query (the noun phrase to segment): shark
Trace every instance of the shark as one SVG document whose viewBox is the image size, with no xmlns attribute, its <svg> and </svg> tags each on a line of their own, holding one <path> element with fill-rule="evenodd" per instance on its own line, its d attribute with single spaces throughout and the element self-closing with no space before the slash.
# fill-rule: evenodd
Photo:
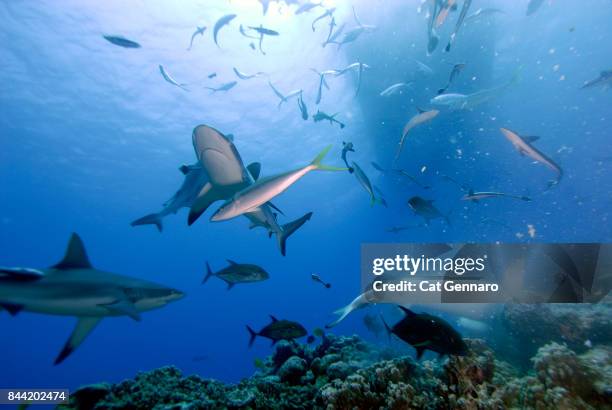
<svg viewBox="0 0 612 410">
<path fill-rule="evenodd" d="M 78 348 L 88 336 L 104 318 L 126 316 L 137 321 L 141 321 L 141 313 L 162 307 L 183 297 L 184 292 L 144 280 L 103 271 L 94 268 L 90 262 L 83 242 L 78 234 L 72 233 L 64 257 L 60 262 L 48 268 L 42 269 L 0 267 L 0 307 L 14 316 L 23 311 L 52 315 L 77 317 L 78 321 L 73 331 L 55 360 L 54 365 L 60 364 Z"/>
<path fill-rule="evenodd" d="M 203 27 L 197 26 L 195 31 L 194 32 L 191 37 L 189 47 L 186 49 L 189 51 L 192 49 L 193 43 L 195 39 L 198 35 L 202 36 L 207 28 L 206 26 L 201 26 Z"/>
<path fill-rule="evenodd" d="M 220 47 L 218 41 L 218 34 L 220 29 L 226 25 L 227 25 L 238 15 L 234 14 L 228 14 L 226 15 L 221 17 L 215 24 L 213 30 L 213 37 L 215 44 L 219 47 Z"/>
<path fill-rule="evenodd" d="M 267 54 L 263 51 L 262 46 L 264 36 L 278 36 L 279 34 L 277 31 L 273 30 L 263 27 L 263 25 L 258 26 L 260 27 L 253 26 L 249 26 L 248 28 L 255 31 L 259 34 L 259 48 L 260 52 L 264 55 Z"/>
<path fill-rule="evenodd" d="M 302 95 L 303 90 L 301 89 L 294 90 L 285 95 L 284 95 L 276 88 L 274 86 L 269 80 L 268 84 L 275 94 L 280 100 L 278 107 L 279 108 L 281 107 L 282 103 L 286 102 L 291 98 Z"/>
<path fill-rule="evenodd" d="M 425 111 L 418 108 L 418 114 L 412 117 L 405 125 L 402 131 L 402 134 L 398 145 L 398 149 L 396 153 L 394 161 L 397 162 L 400 156 L 407 136 L 410 131 L 415 127 L 422 124 L 432 120 L 439 114 L 439 110 L 433 110 Z"/>
<path fill-rule="evenodd" d="M 581 89 L 600 87 L 605 90 L 612 87 L 612 69 L 602 71 L 598 77 L 592 80 L 585 82 Z"/>
<path fill-rule="evenodd" d="M 355 62 L 340 70 L 334 70 L 338 72 L 337 76 L 342 75 L 348 72 L 353 71 L 357 74 L 357 85 L 356 89 L 355 96 L 357 96 L 361 87 L 362 75 L 365 70 L 370 68 L 370 66 L 364 63 L 359 62 Z"/>
<path fill-rule="evenodd" d="M 230 90 L 237 85 L 237 81 L 232 81 L 223 84 L 217 87 L 203 87 L 206 89 L 211 90 L 212 94 L 220 91 L 226 92 Z"/>
</svg>

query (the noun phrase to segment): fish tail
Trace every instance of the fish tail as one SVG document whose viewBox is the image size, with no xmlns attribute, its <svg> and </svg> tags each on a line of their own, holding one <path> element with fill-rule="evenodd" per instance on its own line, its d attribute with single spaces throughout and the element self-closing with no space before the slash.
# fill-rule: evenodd
<svg viewBox="0 0 612 410">
<path fill-rule="evenodd" d="M 163 229 L 162 220 L 159 214 L 155 213 L 153 213 L 145 216 L 134 221 L 129 225 L 134 226 L 132 227 L 140 225 L 152 224 L 156 226 L 159 232 L 162 232 Z"/>
<path fill-rule="evenodd" d="M 322 161 L 332 147 L 332 145 L 328 145 L 324 150 L 319 153 L 311 163 L 315 168 L 316 170 L 327 171 L 347 171 L 347 168 L 339 167 L 335 167 L 322 164 Z"/>
<path fill-rule="evenodd" d="M 250 348 L 253 344 L 255 340 L 258 335 L 254 330 L 247 325 L 246 327 L 250 335 L 249 343 L 248 345 Z"/>
<path fill-rule="evenodd" d="M 206 283 L 210 277 L 214 276 L 214 273 L 213 273 L 209 264 L 207 260 L 206 265 L 206 267 L 207 271 L 205 276 L 202 281 L 202 284 Z"/>
<path fill-rule="evenodd" d="M 286 242 L 289 237 L 306 222 L 311 218 L 313 212 L 309 212 L 300 218 L 286 224 L 282 226 L 282 233 L 278 234 L 277 237 L 281 253 L 284 257 L 286 254 Z"/>
</svg>

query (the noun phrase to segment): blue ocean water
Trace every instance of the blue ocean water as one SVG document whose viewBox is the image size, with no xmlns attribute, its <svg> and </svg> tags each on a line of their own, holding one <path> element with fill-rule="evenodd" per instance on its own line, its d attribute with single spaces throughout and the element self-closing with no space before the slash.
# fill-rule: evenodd
<svg viewBox="0 0 612 410">
<path fill-rule="evenodd" d="M 610 91 L 580 87 L 610 68 L 612 4 L 605 0 L 545 2 L 537 13 L 525 17 L 526 1 L 473 1 L 472 9 L 495 7 L 505 12 L 466 22 L 449 54 L 443 50 L 459 12 L 454 12 L 440 31 L 441 43 L 432 55 L 427 55 L 427 6 L 419 1 L 325 1 L 339 24 L 354 25 L 353 6 L 362 24 L 377 26 L 350 44 L 321 46 L 328 34 L 329 18 L 318 22 L 314 33 L 310 24 L 322 13 L 321 7 L 295 16 L 296 5 L 272 2 L 265 17 L 260 3 L 254 0 L 166 2 L 56 2 L 0 1 L 0 195 L 0 265 L 47 268 L 61 259 L 71 232 L 80 233 L 94 267 L 168 285 L 185 291 L 187 298 L 143 315 L 140 324 L 126 317 L 105 319 L 76 352 L 58 367 L 51 364 L 74 326 L 74 318 L 23 313 L 14 318 L 1 314 L 2 387 L 73 387 L 102 380 L 118 381 L 141 371 L 173 363 L 186 372 L 233 382 L 254 373 L 253 359 L 270 354 L 269 341 L 258 339 L 250 350 L 245 325 L 258 329 L 269 322 L 268 314 L 298 321 L 311 331 L 331 321 L 333 311 L 351 301 L 359 291 L 359 247 L 365 242 L 604 242 L 612 240 L 609 220 L 611 207 Z M 262 162 L 262 175 L 271 175 L 307 164 L 328 144 L 334 144 L 327 162 L 341 167 L 342 141 L 352 141 L 356 151 L 348 157 L 358 162 L 385 196 L 388 207 L 370 206 L 368 195 L 349 172 L 311 173 L 273 201 L 291 221 L 311 211 L 314 216 L 288 240 L 287 257 L 281 256 L 274 240 L 261 229 L 250 230 L 244 217 L 216 224 L 208 221 L 216 205 L 189 228 L 186 209 L 165 218 L 161 235 L 153 226 L 131 227 L 130 221 L 159 209 L 183 182 L 178 166 L 196 162 L 190 135 L 198 124 L 207 124 L 233 137 L 244 163 Z M 390 168 L 404 124 L 421 109 L 431 109 L 430 100 L 446 82 L 455 63 L 467 64 L 449 90 L 466 94 L 506 84 L 515 74 L 519 80 L 494 98 L 470 110 L 442 111 L 436 119 L 411 131 L 398 165 L 432 188 L 426 190 L 396 175 L 383 175 L 370 166 L 372 161 Z M 346 129 L 324 122 L 303 121 L 294 98 L 280 106 L 265 77 L 237 80 L 232 68 L 248 73 L 263 71 L 282 92 L 301 88 L 311 115 L 316 112 L 317 70 L 341 69 L 356 61 L 368 64 L 357 95 L 354 74 L 328 79 L 319 108 L 346 123 Z M 237 286 L 229 291 L 216 277 L 201 286 L 207 260 L 215 271 L 226 265 L 226 259 L 262 265 L 272 276 L 267 282 Z M 559 185 L 547 190 L 552 171 L 518 154 L 499 131 L 500 126 L 540 137 L 536 145 L 564 169 Z M 394 234 L 386 231 L 395 226 L 415 226 L 423 222 L 405 203 L 414 194 L 431 200 L 453 221 L 450 226 L 439 220 Z M 532 202 L 497 200 L 475 204 L 460 201 L 464 193 L 442 175 L 479 189 L 532 196 Z M 238 32 L 239 25 L 270 27 L 281 34 L 263 40 L 264 55 Z M 340 334 L 360 334 L 373 341 L 357 312 L 333 330 Z M 141 49 L 122 48 L 105 41 L 104 34 L 117 34 L 139 42 Z M 217 47 L 211 33 L 217 19 L 231 12 L 238 17 L 219 32 Z M 384 98 L 378 93 L 397 82 L 412 82 L 403 94 Z M 161 64 L 188 92 L 165 81 L 157 68 Z M 207 88 L 238 80 L 233 90 L 212 94 Z M 191 33 L 202 24 L 208 27 L 187 52 Z M 310 279 L 314 272 L 333 285 L 329 290 Z"/>
</svg>

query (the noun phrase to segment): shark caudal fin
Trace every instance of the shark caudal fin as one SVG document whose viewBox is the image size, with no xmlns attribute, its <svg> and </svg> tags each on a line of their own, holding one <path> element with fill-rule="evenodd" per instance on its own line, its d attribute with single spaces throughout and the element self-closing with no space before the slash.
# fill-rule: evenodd
<svg viewBox="0 0 612 410">
<path fill-rule="evenodd" d="M 64 361 L 86 338 L 102 319 L 101 317 L 83 317 L 78 319 L 78 322 L 71 335 L 65 344 L 62 350 L 54 361 L 54 365 L 57 365 Z"/>
<path fill-rule="evenodd" d="M 326 325 L 325 324 L 325 328 L 329 329 L 335 326 L 345 319 L 354 309 L 355 311 L 354 302 L 355 301 L 352 302 L 346 306 L 334 311 L 334 315 L 335 314 L 340 316 L 334 321 Z"/>
<path fill-rule="evenodd" d="M 306 222 L 311 219 L 312 213 L 311 211 L 300 218 L 286 224 L 282 226 L 282 232 L 277 237 L 281 253 L 284 257 L 286 254 L 286 242 L 289 237 Z"/>
<path fill-rule="evenodd" d="M 210 278 L 210 277 L 214 276 L 214 274 L 211 269 L 209 264 L 207 260 L 206 265 L 207 272 L 202 281 L 202 284 L 206 283 Z"/>
<path fill-rule="evenodd" d="M 162 221 L 162 219 L 158 213 L 154 213 L 145 216 L 134 221 L 130 224 L 133 227 L 141 225 L 144 225 L 151 224 L 156 226 L 159 232 L 162 232 L 163 228 Z"/>
<path fill-rule="evenodd" d="M 250 337 L 248 345 L 251 348 L 255 340 L 258 335 L 254 330 L 247 325 L 246 327 L 250 335 Z"/>
<path fill-rule="evenodd" d="M 316 170 L 327 171 L 347 171 L 347 168 L 339 167 L 335 167 L 322 164 L 322 161 L 328 153 L 332 147 L 332 145 L 328 145 L 324 150 L 319 153 L 311 163 L 315 168 Z"/>
</svg>

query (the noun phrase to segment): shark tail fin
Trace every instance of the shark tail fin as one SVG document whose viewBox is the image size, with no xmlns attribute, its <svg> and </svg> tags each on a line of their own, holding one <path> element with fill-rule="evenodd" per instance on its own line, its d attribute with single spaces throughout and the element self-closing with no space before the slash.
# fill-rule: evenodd
<svg viewBox="0 0 612 410">
<path fill-rule="evenodd" d="M 329 329 L 335 326 L 345 319 L 353 310 L 355 310 L 353 303 L 354 302 L 352 302 L 347 305 L 333 312 L 337 315 L 340 316 L 335 320 L 329 324 L 325 325 L 325 328 Z"/>
<path fill-rule="evenodd" d="M 322 161 L 331 149 L 332 145 L 328 145 L 324 150 L 319 153 L 311 163 L 315 168 L 316 170 L 327 171 L 347 171 L 347 168 L 329 166 L 321 163 Z"/>
<path fill-rule="evenodd" d="M 247 325 L 246 327 L 250 335 L 249 343 L 248 345 L 250 348 L 253 344 L 255 340 L 258 335 L 251 327 Z"/>
<path fill-rule="evenodd" d="M 206 274 L 203 279 L 202 282 L 202 284 L 206 283 L 210 278 L 210 277 L 214 276 L 214 273 L 212 271 L 208 261 L 206 263 Z"/>
<path fill-rule="evenodd" d="M 54 364 L 57 365 L 64 361 L 86 338 L 102 319 L 101 317 L 82 317 L 78 319 L 77 324 L 62 350 L 55 360 Z"/>
<path fill-rule="evenodd" d="M 311 218 L 313 212 L 309 212 L 300 218 L 286 224 L 282 226 L 282 232 L 277 237 L 281 253 L 284 257 L 286 254 L 286 242 L 289 237 L 306 222 Z"/>
<path fill-rule="evenodd" d="M 159 214 L 155 213 L 153 213 L 145 216 L 134 221 L 129 225 L 134 226 L 132 227 L 142 225 L 152 224 L 156 226 L 159 232 L 162 232 L 163 228 L 162 221 L 162 219 Z"/>
</svg>

